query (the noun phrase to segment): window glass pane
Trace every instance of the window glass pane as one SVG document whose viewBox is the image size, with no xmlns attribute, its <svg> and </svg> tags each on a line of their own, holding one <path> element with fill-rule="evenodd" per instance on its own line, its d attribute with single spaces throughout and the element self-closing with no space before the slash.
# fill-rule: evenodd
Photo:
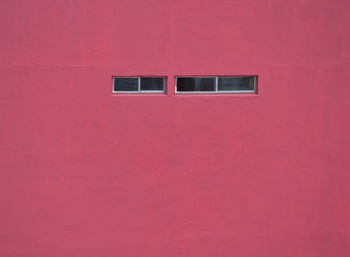
<svg viewBox="0 0 350 257">
<path fill-rule="evenodd" d="M 114 91 L 138 91 L 138 78 L 136 77 L 130 78 L 132 77 L 125 78 L 127 77 L 118 77 L 114 78 Z"/>
<path fill-rule="evenodd" d="M 178 77 L 177 80 L 177 92 L 196 91 L 215 91 L 215 78 L 213 77 Z"/>
<path fill-rule="evenodd" d="M 234 77 L 219 77 L 218 80 L 218 90 L 228 91 L 232 90 L 236 91 L 245 90 L 253 91 L 254 89 L 254 76 L 236 76 Z"/>
<path fill-rule="evenodd" d="M 155 78 L 148 77 L 145 77 L 141 78 L 141 90 L 159 91 L 163 91 L 164 90 L 163 85 L 164 87 L 164 78 L 154 77 Z"/>
</svg>

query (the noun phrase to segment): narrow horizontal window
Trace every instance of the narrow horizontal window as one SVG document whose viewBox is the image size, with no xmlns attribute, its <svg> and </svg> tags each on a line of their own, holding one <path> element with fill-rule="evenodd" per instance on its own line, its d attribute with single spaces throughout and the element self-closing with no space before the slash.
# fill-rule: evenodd
<svg viewBox="0 0 350 257">
<path fill-rule="evenodd" d="M 214 91 L 215 89 L 215 78 L 213 77 L 178 77 L 177 80 L 177 91 L 185 92 L 198 91 Z"/>
<path fill-rule="evenodd" d="M 194 76 L 188 76 L 182 77 L 178 76 L 180 77 L 176 77 L 176 92 L 211 92 L 215 93 L 238 92 L 256 92 L 256 76 Z"/>
<path fill-rule="evenodd" d="M 232 77 L 226 76 L 221 76 L 223 77 L 218 77 L 218 91 L 255 91 L 255 77 L 253 76 L 230 76 Z"/>
<path fill-rule="evenodd" d="M 164 78 L 150 77 L 142 77 L 141 80 L 141 91 L 145 90 L 156 91 L 163 91 L 164 89 Z"/>
<path fill-rule="evenodd" d="M 130 93 L 139 92 L 164 92 L 165 90 L 165 77 L 113 77 L 113 92 L 132 92 Z"/>
<path fill-rule="evenodd" d="M 138 82 L 139 84 L 138 78 L 131 77 L 125 78 L 127 77 L 118 77 L 114 78 L 114 91 L 138 91 Z"/>
</svg>

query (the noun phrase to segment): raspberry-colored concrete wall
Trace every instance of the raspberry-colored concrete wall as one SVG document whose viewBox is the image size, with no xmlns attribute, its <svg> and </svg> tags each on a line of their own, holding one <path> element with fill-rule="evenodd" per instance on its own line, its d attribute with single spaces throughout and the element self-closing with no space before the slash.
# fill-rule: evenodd
<svg viewBox="0 0 350 257">
<path fill-rule="evenodd" d="M 0 119 L 0 257 L 7 257 L 317 257 L 350 257 L 349 190 L 350 116 L 348 72 L 350 67 L 349 1 L 331 0 L 234 0 L 122 0 L 55 0 L 2 0 L 0 4 Z M 259 74 L 259 95 L 174 95 L 174 75 L 200 75 Z M 112 75 L 167 75 L 167 95 L 112 95 Z"/>
</svg>

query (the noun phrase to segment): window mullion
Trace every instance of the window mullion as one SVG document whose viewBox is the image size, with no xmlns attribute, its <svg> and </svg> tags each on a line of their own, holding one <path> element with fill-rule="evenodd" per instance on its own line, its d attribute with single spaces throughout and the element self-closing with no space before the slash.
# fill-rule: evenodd
<svg viewBox="0 0 350 257">
<path fill-rule="evenodd" d="M 141 92 L 141 77 L 138 77 L 138 92 Z"/>
<path fill-rule="evenodd" d="M 216 76 L 215 79 L 215 92 L 218 92 L 218 76 Z"/>
<path fill-rule="evenodd" d="M 254 92 L 256 92 L 256 76 L 254 76 Z"/>
<path fill-rule="evenodd" d="M 177 93 L 177 77 L 175 75 L 175 93 Z"/>
</svg>

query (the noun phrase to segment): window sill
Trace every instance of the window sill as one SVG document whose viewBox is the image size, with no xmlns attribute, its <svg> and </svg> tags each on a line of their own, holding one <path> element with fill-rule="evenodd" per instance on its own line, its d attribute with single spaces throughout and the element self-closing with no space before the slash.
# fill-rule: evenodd
<svg viewBox="0 0 350 257">
<path fill-rule="evenodd" d="M 113 96 L 119 96 L 117 97 L 125 96 L 134 96 L 132 97 L 139 96 L 167 96 L 167 93 L 163 92 L 137 92 L 133 93 L 129 92 L 125 92 L 121 93 L 121 92 L 116 93 L 114 92 L 110 95 Z"/>
<path fill-rule="evenodd" d="M 175 96 L 179 96 L 183 97 L 190 96 L 211 96 L 209 97 L 216 96 L 228 96 L 233 97 L 231 96 L 238 97 L 255 97 L 259 96 L 257 92 L 219 92 L 221 93 L 215 92 L 177 92 L 173 95 Z"/>
</svg>

